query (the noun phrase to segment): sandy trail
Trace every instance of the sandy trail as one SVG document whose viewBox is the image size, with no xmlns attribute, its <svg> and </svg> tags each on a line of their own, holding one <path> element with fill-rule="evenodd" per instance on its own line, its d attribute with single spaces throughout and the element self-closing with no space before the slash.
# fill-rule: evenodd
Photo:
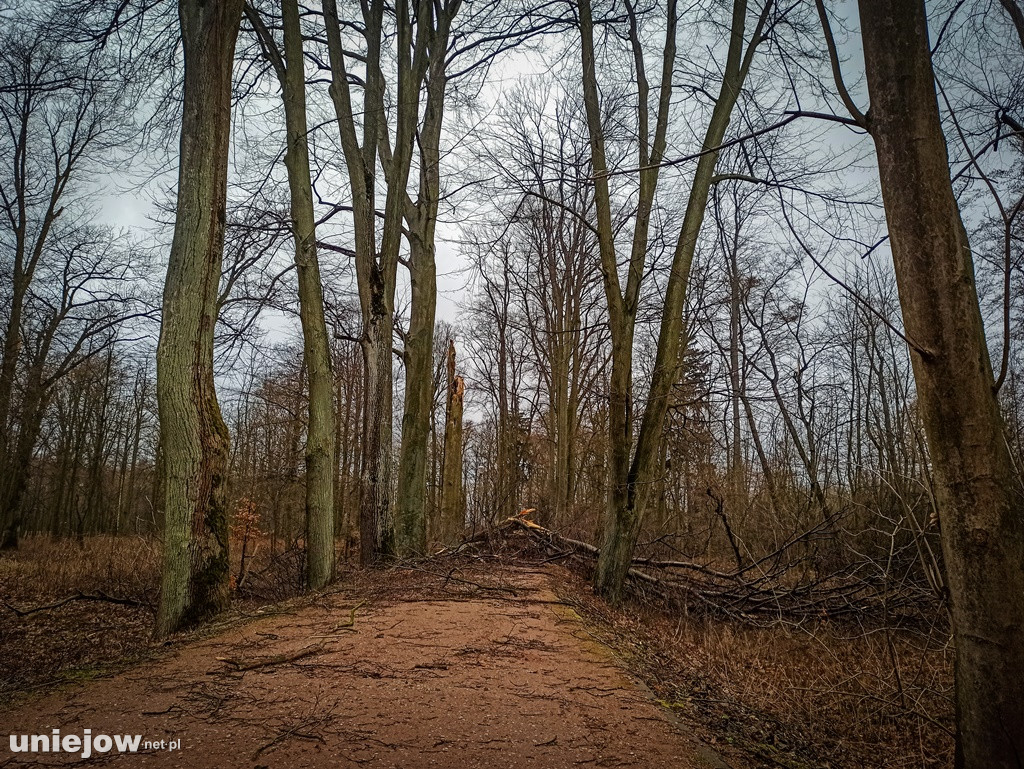
<svg viewBox="0 0 1024 769">
<path fill-rule="evenodd" d="M 653 768 L 724 767 L 723 761 L 685 732 L 620 668 L 607 648 L 593 640 L 577 614 L 556 596 L 549 575 L 524 569 L 511 573 L 511 590 L 490 591 L 481 597 L 375 602 L 358 609 L 353 628 L 345 628 L 356 600 L 338 593 L 291 614 L 265 617 L 204 640 L 190 642 L 165 657 L 0 714 L 0 767 L 111 763 L 121 766 L 192 767 L 243 767 L 504 768 L 649 767 Z M 146 741 L 181 740 L 181 749 L 119 754 L 113 751 L 84 760 L 71 754 L 12 753 L 5 734 L 46 734 L 56 727 L 63 734 L 141 734 Z"/>
</svg>

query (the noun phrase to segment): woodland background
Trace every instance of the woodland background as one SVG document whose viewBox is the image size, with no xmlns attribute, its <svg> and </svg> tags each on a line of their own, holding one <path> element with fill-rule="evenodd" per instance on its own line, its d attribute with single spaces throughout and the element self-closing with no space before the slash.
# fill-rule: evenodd
<svg viewBox="0 0 1024 769">
<path fill-rule="evenodd" d="M 749 28 L 766 19 L 708 185 L 704 225 L 698 225 L 682 318 L 678 360 L 635 556 L 680 564 L 693 577 L 686 611 L 749 627 L 806 628 L 845 666 L 852 636 L 865 656 L 851 692 L 824 673 L 833 694 L 858 698 L 865 723 L 912 721 L 935 747 L 905 761 L 941 761 L 951 730 L 951 655 L 934 483 L 893 272 L 871 138 L 847 116 L 845 101 L 868 104 L 855 7 L 829 4 L 834 57 L 829 55 L 815 2 L 749 8 Z M 0 8 L 0 322 L 4 350 L 0 380 L 0 521 L 7 547 L 45 556 L 48 547 L 122 577 L 152 560 L 165 527 L 155 364 L 162 289 L 173 228 L 183 81 L 177 7 L 161 1 L 139 3 L 24 2 Z M 611 345 L 600 253 L 600 214 L 580 64 L 579 17 L 571 3 L 483 0 L 458 7 L 445 48 L 437 160 L 424 151 L 429 103 L 409 112 L 389 84 L 382 99 L 388 136 L 410 138 L 412 189 L 423 192 L 436 172 L 436 255 L 441 307 L 426 360 L 412 379 L 426 384 L 425 522 L 428 551 L 483 533 L 527 508 L 536 522 L 571 540 L 600 544 L 609 490 Z M 271 52 L 283 25 L 278 3 L 253 2 L 244 15 L 235 52 L 224 255 L 215 304 L 214 370 L 218 401 L 230 438 L 226 475 L 234 591 L 274 600 L 302 588 L 305 577 L 310 372 L 303 353 L 281 85 Z M 969 235 L 1007 446 L 1017 468 L 1023 460 L 1024 142 L 1024 21 L 1012 0 L 929 3 L 933 63 L 954 188 Z M 309 169 L 333 399 L 333 534 L 339 562 L 355 563 L 367 486 L 368 399 L 365 314 L 358 291 L 353 194 L 329 88 L 337 75 L 323 31 L 325 10 L 301 6 Z M 732 3 L 698 2 L 679 10 L 660 179 L 650 199 L 630 367 L 637 405 L 648 398 L 676 235 L 685 220 L 690 182 L 726 67 Z M 623 265 L 644 204 L 642 161 L 654 117 L 638 107 L 638 70 L 659 73 L 666 22 L 662 4 L 625 1 L 593 7 L 611 225 Z M 394 333 L 385 337 L 394 387 L 384 451 L 399 466 L 414 326 L 415 231 L 396 242 Z M 464 381 L 460 477 L 444 482 L 455 371 Z M 401 68 L 399 22 L 388 9 L 383 15 L 382 76 L 388 85 Z M 342 39 L 358 53 L 367 33 L 356 6 L 340 8 Z M 155 602 L 156 574 L 143 569 L 132 600 Z M 446 499 L 464 523 L 452 537 L 442 514 Z M 849 93 L 836 93 L 832 65 L 841 60 Z M 356 92 L 367 85 L 356 63 L 346 77 Z M 846 621 L 836 639 L 816 623 Z M 384 171 L 376 180 L 382 202 L 390 182 Z M 60 587 L 89 589 L 77 576 Z M 626 415 L 641 430 L 639 406 Z M 754 642 L 739 657 L 758 659 Z"/>
</svg>

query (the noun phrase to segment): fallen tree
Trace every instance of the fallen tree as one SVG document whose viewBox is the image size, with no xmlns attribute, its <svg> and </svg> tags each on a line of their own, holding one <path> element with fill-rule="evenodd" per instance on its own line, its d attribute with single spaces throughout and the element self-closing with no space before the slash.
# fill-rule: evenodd
<svg viewBox="0 0 1024 769">
<path fill-rule="evenodd" d="M 938 601 L 927 585 L 907 576 L 897 579 L 868 560 L 843 566 L 826 574 L 802 566 L 806 558 L 792 555 L 793 547 L 814 537 L 815 529 L 791 537 L 773 552 L 728 572 L 695 562 L 637 557 L 632 559 L 627 573 L 630 590 L 640 597 L 651 597 L 704 612 L 752 621 L 796 621 L 852 616 L 887 616 L 889 621 L 920 619 L 924 610 L 936 609 Z M 566 537 L 529 519 L 533 510 L 525 510 L 477 534 L 449 552 L 460 552 L 485 544 L 494 550 L 506 549 L 523 537 L 545 562 L 571 560 L 590 570 L 595 565 L 601 549 L 590 543 Z"/>
</svg>

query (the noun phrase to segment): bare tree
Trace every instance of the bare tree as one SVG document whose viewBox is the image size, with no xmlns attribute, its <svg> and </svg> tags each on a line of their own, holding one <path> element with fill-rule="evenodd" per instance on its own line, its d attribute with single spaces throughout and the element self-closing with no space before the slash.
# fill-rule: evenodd
<svg viewBox="0 0 1024 769">
<path fill-rule="evenodd" d="M 408 230 L 411 295 L 409 325 L 404 337 L 403 356 L 406 372 L 401 441 L 396 494 L 397 550 L 402 555 L 423 554 L 426 550 L 427 525 L 426 504 L 427 455 L 433 387 L 432 375 L 436 296 L 435 238 L 441 187 L 440 145 L 445 109 L 452 26 L 461 6 L 461 0 L 448 0 L 433 8 L 431 13 L 416 19 L 424 41 L 416 47 L 427 60 L 424 84 L 426 94 L 423 117 L 419 122 L 417 142 L 419 150 L 418 191 L 416 201 L 407 200 L 404 215 Z"/>
<path fill-rule="evenodd" d="M 399 106 L 394 145 L 389 147 L 385 107 L 386 84 L 382 67 L 385 2 L 375 0 L 362 6 L 362 25 L 354 25 L 365 43 L 365 52 L 356 54 L 343 48 L 342 25 L 335 0 L 325 0 L 323 5 L 332 82 L 330 92 L 351 187 L 357 282 L 363 321 L 362 346 L 364 354 L 365 391 L 362 490 L 360 497 L 360 542 L 362 563 L 369 565 L 394 554 L 396 547 L 392 498 L 392 446 L 393 390 L 392 355 L 394 323 L 394 299 L 407 185 L 415 135 L 418 96 L 423 80 L 426 57 L 419 34 L 416 55 L 410 54 L 413 44 L 409 3 L 405 0 L 395 5 L 396 45 L 399 53 L 396 101 Z M 380 150 L 385 157 L 387 191 L 381 244 L 378 250 L 376 232 L 377 158 Z M 362 63 L 366 72 L 360 80 L 349 77 L 348 57 Z M 363 84 L 363 108 L 357 112 L 353 105 L 352 82 Z M 357 116 L 361 117 L 362 141 L 358 137 Z M 424 5 L 420 18 L 429 14 Z"/>
<path fill-rule="evenodd" d="M 0 35 L 0 66 L 6 86 L 0 90 L 0 200 L 0 268 L 5 279 L 0 374 L 0 465 L 5 480 L 0 484 L 0 545 L 16 547 L 21 517 L 19 510 L 28 475 L 28 468 L 56 371 L 62 376 L 87 357 L 82 351 L 99 351 L 98 337 L 115 338 L 119 314 L 132 292 L 124 289 L 123 251 L 98 255 L 97 248 L 111 246 L 107 231 L 86 224 L 96 214 L 83 193 L 91 172 L 101 171 L 136 133 L 132 114 L 136 84 L 128 77 L 120 88 L 114 85 L 115 64 L 108 56 L 77 40 L 73 26 L 53 11 L 38 19 L 27 15 L 37 8 L 5 18 L 5 28 Z M 108 292 L 102 284 L 106 276 L 114 287 Z M 50 357 L 65 354 L 57 362 Z"/>
<path fill-rule="evenodd" d="M 691 184 L 684 219 L 671 262 L 649 394 L 634 447 L 633 424 L 633 341 L 647 254 L 650 210 L 664 155 L 676 49 L 677 6 L 674 0 L 668 1 L 660 87 L 653 139 L 650 134 L 649 89 L 635 9 L 627 3 L 630 41 L 636 75 L 639 140 L 637 163 L 640 188 L 624 291 L 620 282 L 609 187 L 609 168 L 596 69 L 593 14 L 589 0 L 579 0 L 579 15 L 582 50 L 584 95 L 595 179 L 596 225 L 612 341 L 609 418 L 609 495 L 600 557 L 595 579 L 600 594 L 618 602 L 641 527 L 656 468 L 660 440 L 678 367 L 683 312 L 690 269 L 702 225 L 718 154 L 747 74 L 773 8 L 771 0 L 762 7 L 748 43 L 746 39 L 748 4 L 742 0 L 733 3 L 727 57 L 718 95 L 707 126 Z"/>
</svg>

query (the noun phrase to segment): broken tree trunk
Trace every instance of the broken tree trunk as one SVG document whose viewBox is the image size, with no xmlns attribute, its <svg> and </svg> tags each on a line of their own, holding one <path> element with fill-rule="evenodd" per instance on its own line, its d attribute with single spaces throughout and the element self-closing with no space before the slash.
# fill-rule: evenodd
<svg viewBox="0 0 1024 769">
<path fill-rule="evenodd" d="M 465 512 L 462 488 L 463 447 L 462 443 L 464 395 L 465 389 L 463 378 L 455 374 L 456 353 L 454 343 L 449 341 L 447 357 L 448 392 L 442 473 L 442 496 L 440 516 L 440 539 L 444 545 L 458 544 L 465 526 Z"/>
</svg>

